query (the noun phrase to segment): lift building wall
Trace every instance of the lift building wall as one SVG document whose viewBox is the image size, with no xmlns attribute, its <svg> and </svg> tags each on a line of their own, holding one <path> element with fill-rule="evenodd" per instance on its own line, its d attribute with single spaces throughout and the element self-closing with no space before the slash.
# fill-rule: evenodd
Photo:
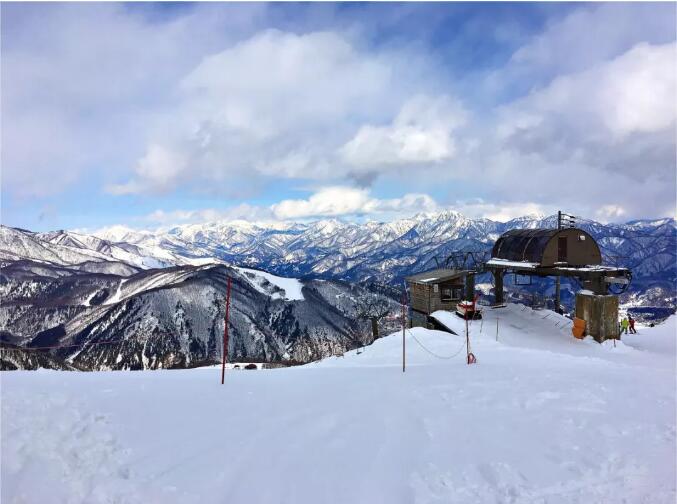
<svg viewBox="0 0 677 504">
<path fill-rule="evenodd" d="M 463 279 L 457 279 L 449 281 L 426 285 L 427 284 L 410 284 L 410 301 L 413 309 L 428 314 L 438 310 L 454 310 L 459 301 L 463 300 L 465 283 Z"/>
</svg>

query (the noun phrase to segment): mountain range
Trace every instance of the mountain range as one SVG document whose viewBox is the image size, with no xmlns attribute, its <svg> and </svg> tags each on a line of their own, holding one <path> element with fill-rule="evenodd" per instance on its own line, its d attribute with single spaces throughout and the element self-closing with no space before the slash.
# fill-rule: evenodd
<svg viewBox="0 0 677 504">
<path fill-rule="evenodd" d="M 557 227 L 557 216 L 527 216 L 500 223 L 487 219 L 471 219 L 453 211 L 444 212 L 419 214 L 411 218 L 384 223 L 377 222 L 353 223 L 334 219 L 305 223 L 252 223 L 241 221 L 186 225 L 151 232 L 115 227 L 95 232 L 95 236 L 110 244 L 138 247 L 135 253 L 145 255 L 145 260 L 178 264 L 217 258 L 228 263 L 259 268 L 279 275 L 335 279 L 357 282 L 373 281 L 389 284 L 399 284 L 404 276 L 433 266 L 454 251 L 475 250 L 488 250 L 503 232 L 517 228 Z M 606 263 L 632 268 L 637 287 L 642 290 L 648 283 L 675 284 L 675 247 L 676 225 L 674 218 L 633 221 L 623 224 L 604 224 L 587 220 L 578 222 L 578 226 L 591 233 L 600 246 Z M 39 235 L 52 243 L 64 242 L 69 233 Z"/>
<path fill-rule="evenodd" d="M 333 219 L 304 223 L 252 223 L 239 221 L 184 225 L 155 231 L 135 230 L 118 226 L 89 233 L 62 230 L 42 233 L 0 226 L 0 327 L 3 344 L 21 348 L 57 347 L 49 353 L 69 366 L 85 369 L 126 369 L 191 366 L 214 362 L 220 359 L 226 277 L 233 278 L 233 312 L 229 355 L 234 359 L 305 362 L 362 345 L 370 339 L 361 322 L 356 319 L 359 301 L 366 296 L 377 296 L 397 310 L 396 300 L 405 275 L 442 265 L 453 251 L 488 251 L 498 236 L 511 228 L 556 227 L 556 216 L 526 216 L 503 223 L 485 219 L 471 219 L 452 211 L 424 214 L 391 222 L 351 223 Z M 591 233 L 600 246 L 606 263 L 631 268 L 634 280 L 621 300 L 628 305 L 674 311 L 676 300 L 676 224 L 673 218 L 610 224 L 579 220 L 578 226 Z M 515 293 L 525 289 L 507 283 Z M 490 295 L 490 284 L 478 287 Z"/>
</svg>

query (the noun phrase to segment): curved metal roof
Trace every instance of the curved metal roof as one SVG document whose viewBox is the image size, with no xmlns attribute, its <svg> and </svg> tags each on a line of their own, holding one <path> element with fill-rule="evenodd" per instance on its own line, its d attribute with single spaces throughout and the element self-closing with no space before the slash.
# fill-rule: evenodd
<svg viewBox="0 0 677 504">
<path fill-rule="evenodd" d="M 505 232 L 496 242 L 492 251 L 492 257 L 514 261 L 525 261 L 529 262 L 540 263 L 542 259 L 543 252 L 547 244 L 553 236 L 557 235 L 560 230 L 555 229 L 516 229 Z"/>
</svg>

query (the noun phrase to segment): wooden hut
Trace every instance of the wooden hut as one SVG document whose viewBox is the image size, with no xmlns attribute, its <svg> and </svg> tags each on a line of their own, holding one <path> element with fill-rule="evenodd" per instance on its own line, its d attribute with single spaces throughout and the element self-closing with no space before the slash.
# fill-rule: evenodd
<svg viewBox="0 0 677 504">
<path fill-rule="evenodd" d="M 426 316 L 438 310 L 455 310 L 458 303 L 466 297 L 466 283 L 468 276 L 471 272 L 467 270 L 443 269 L 436 269 L 414 275 L 406 278 L 409 290 L 410 304 L 413 311 Z"/>
</svg>

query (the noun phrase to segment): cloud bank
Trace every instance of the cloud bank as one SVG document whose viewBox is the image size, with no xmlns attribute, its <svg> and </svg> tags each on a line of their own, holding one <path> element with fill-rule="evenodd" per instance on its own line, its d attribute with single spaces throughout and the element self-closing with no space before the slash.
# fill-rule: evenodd
<svg viewBox="0 0 677 504">
<path fill-rule="evenodd" d="M 363 17 L 329 6 L 193 5 L 178 9 L 107 4 L 3 5 L 2 30 L 2 210 L 16 221 L 41 208 L 66 208 L 83 193 L 99 195 L 102 220 L 112 219 L 109 208 L 124 205 L 163 208 L 145 216 L 157 222 L 256 216 L 280 220 L 320 217 L 383 217 L 446 208 L 497 218 L 557 209 L 607 219 L 675 215 L 677 104 L 675 6 L 624 4 L 575 5 L 553 11 L 530 36 L 511 36 L 511 24 L 496 14 L 494 31 L 482 32 L 483 42 L 512 47 L 505 58 L 497 60 L 491 50 L 464 64 L 450 59 L 447 47 L 478 45 L 479 41 L 453 5 L 438 8 L 451 14 L 430 25 L 451 39 L 437 43 L 417 41 L 406 19 L 427 6 L 364 7 Z M 184 197 L 209 200 L 204 210 L 181 210 Z"/>
</svg>

